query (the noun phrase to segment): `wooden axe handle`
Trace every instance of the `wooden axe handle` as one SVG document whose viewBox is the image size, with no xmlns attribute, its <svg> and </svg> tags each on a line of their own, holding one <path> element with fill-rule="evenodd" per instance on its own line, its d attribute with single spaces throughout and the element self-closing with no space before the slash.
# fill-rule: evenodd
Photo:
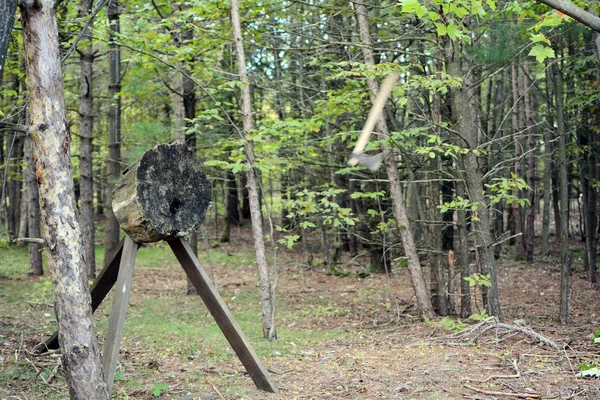
<svg viewBox="0 0 600 400">
<path fill-rule="evenodd" d="M 358 139 L 348 164 L 354 167 L 360 161 L 352 155 L 359 154 L 363 152 L 369 139 L 377 120 L 380 116 L 386 102 L 391 92 L 392 88 L 399 78 L 400 74 L 394 74 L 385 78 L 385 79 L 382 83 L 380 90 L 371 109 L 366 122 Z"/>
</svg>

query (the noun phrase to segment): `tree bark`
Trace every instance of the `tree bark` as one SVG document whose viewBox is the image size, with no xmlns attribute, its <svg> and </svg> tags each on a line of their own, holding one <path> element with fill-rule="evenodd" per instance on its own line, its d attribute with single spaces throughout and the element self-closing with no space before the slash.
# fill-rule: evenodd
<svg viewBox="0 0 600 400">
<path fill-rule="evenodd" d="M 245 54 L 242 37 L 240 20 L 239 5 L 237 0 L 231 0 L 231 21 L 236 51 L 238 75 L 242 83 L 241 96 L 241 106 L 243 117 L 243 130 L 245 158 L 249 206 L 257 265 L 258 269 L 262 311 L 262 319 L 263 337 L 270 339 L 276 339 L 277 335 L 274 322 L 275 303 L 269 278 L 268 264 L 266 258 L 262 218 L 260 208 L 258 179 L 254 165 L 255 165 L 254 143 L 248 136 L 253 128 L 250 84 L 246 68 Z"/>
<path fill-rule="evenodd" d="M 16 0 L 3 0 L 0 4 L 0 79 L 1 81 L 4 71 L 4 67 L 9 43 L 12 36 L 11 33 L 14 23 L 14 19 L 18 1 Z"/>
<path fill-rule="evenodd" d="M 399 232 L 407 260 L 412 282 L 420 312 L 428 318 L 432 318 L 434 313 L 421 267 L 410 223 L 407 214 L 398 173 L 396 159 L 391 149 L 384 145 L 382 147 L 385 169 L 388 176 L 394 216 L 398 224 Z M 376 65 L 373 52 L 366 7 L 363 3 L 357 2 L 354 4 L 357 21 L 357 26 L 360 39 L 364 63 L 372 66 Z M 371 101 L 374 102 L 380 87 L 375 79 L 367 78 L 367 84 L 369 88 Z M 376 127 L 379 133 L 385 137 L 389 135 L 385 119 L 382 113 L 377 122 Z"/>
<path fill-rule="evenodd" d="M 529 69 L 528 65 L 524 65 L 524 69 L 523 73 L 525 120 L 527 131 L 527 148 L 528 152 L 527 159 L 527 181 L 530 188 L 529 193 L 529 204 L 526 208 L 525 240 L 526 261 L 533 262 L 534 256 L 535 228 L 535 210 L 537 182 L 537 165 L 536 161 L 537 157 L 536 151 L 537 141 L 534 129 L 533 113 L 531 105 L 531 98 L 529 90 L 530 85 L 529 74 Z"/>
<path fill-rule="evenodd" d="M 552 128 L 553 123 L 549 111 L 546 117 L 547 125 L 544 130 L 543 138 L 544 142 L 544 160 L 543 183 L 543 200 L 542 223 L 541 253 L 546 254 L 549 250 L 550 228 L 550 217 L 552 197 L 552 163 L 553 165 L 552 154 L 553 141 Z M 552 83 L 551 75 L 546 67 L 546 95 L 547 111 L 552 109 L 551 89 Z"/>
<path fill-rule="evenodd" d="M 110 260 L 110 256 L 114 253 L 119 243 L 119 224 L 112 210 L 112 194 L 114 185 L 120 176 L 121 170 L 121 99 L 120 95 L 121 87 L 121 72 L 120 67 L 121 61 L 120 46 L 118 43 L 120 32 L 120 4 L 119 0 L 112 0 L 109 4 L 108 10 L 109 30 L 109 62 L 110 66 L 109 71 L 110 78 L 109 89 L 109 94 L 111 101 L 109 120 L 109 136 L 107 170 L 105 193 L 106 217 L 104 248 L 105 255 L 104 260 Z"/>
<path fill-rule="evenodd" d="M 559 239 L 561 255 L 560 307 L 559 320 L 564 325 L 568 324 L 569 318 L 569 286 L 570 264 L 569 242 L 568 225 L 569 221 L 568 188 L 566 146 L 566 134 L 564 122 L 564 116 L 562 96 L 562 75 L 556 63 L 552 63 L 552 68 L 554 91 L 558 140 L 559 174 L 559 198 L 560 222 L 558 235 Z"/>
<path fill-rule="evenodd" d="M 471 277 L 468 243 L 468 234 L 466 212 L 465 210 L 457 210 L 458 246 L 458 252 L 457 250 L 461 281 L 461 299 L 460 316 L 463 318 L 468 318 L 472 313 L 470 283 L 464 278 Z M 463 198 L 467 198 L 465 187 L 465 183 L 461 181 L 457 185 L 457 195 Z M 463 162 L 459 161 L 462 167 Z"/>
<path fill-rule="evenodd" d="M 80 156 L 79 164 L 80 204 L 80 219 L 86 265 L 89 280 L 94 280 L 96 271 L 95 250 L 94 210 L 93 199 L 94 195 L 93 180 L 93 65 L 94 59 L 90 27 L 86 23 L 81 32 L 81 36 L 79 53 L 80 57 L 80 80 L 79 93 L 80 97 L 79 114 L 80 128 L 79 126 L 80 142 L 79 152 Z M 91 16 L 92 0 L 80 0 L 79 18 L 85 21 Z"/>
<path fill-rule="evenodd" d="M 84 254 L 74 195 L 73 177 L 70 162 L 70 135 L 68 131 L 63 90 L 58 41 L 58 33 L 54 0 L 27 0 L 21 2 L 24 46 L 28 64 L 27 73 L 30 92 L 31 125 L 30 134 L 32 141 L 44 228 L 44 236 L 55 299 L 55 310 L 58 322 L 59 340 L 62 351 L 62 362 L 69 388 L 71 399 L 107 400 L 109 396 L 103 374 L 96 332 L 93 321 L 90 296 L 83 264 Z"/>
<path fill-rule="evenodd" d="M 39 196 L 33 150 L 30 138 L 26 138 L 25 149 L 25 153 L 27 166 L 25 178 L 27 189 L 28 215 L 27 213 L 29 238 L 41 238 L 40 217 Z M 40 276 L 44 274 L 42 261 L 41 244 L 33 242 L 29 244 L 29 275 Z"/>
</svg>

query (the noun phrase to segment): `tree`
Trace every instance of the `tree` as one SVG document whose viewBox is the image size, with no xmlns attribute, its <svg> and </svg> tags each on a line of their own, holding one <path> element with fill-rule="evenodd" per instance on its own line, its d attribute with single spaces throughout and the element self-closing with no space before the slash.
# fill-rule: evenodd
<svg viewBox="0 0 600 400">
<path fill-rule="evenodd" d="M 79 94 L 80 98 L 79 111 L 79 132 L 80 140 L 79 159 L 80 208 L 80 219 L 85 256 L 88 273 L 88 279 L 94 280 L 96 268 L 95 254 L 94 206 L 93 201 L 94 194 L 93 175 L 93 67 L 94 55 L 90 28 L 87 19 L 91 17 L 92 0 L 81 0 L 79 12 L 79 17 L 85 21 L 85 26 L 82 28 L 79 53 L 80 59 L 80 83 Z"/>
<path fill-rule="evenodd" d="M 11 32 L 13 27 L 15 14 L 18 1 L 16 0 L 5 0 L 0 5 L 0 81 L 3 75 L 8 45 L 11 38 Z"/>
<path fill-rule="evenodd" d="M 246 64 L 241 27 L 238 0 L 231 0 L 231 21 L 235 45 L 238 73 L 242 85 L 240 102 L 241 104 L 243 128 L 242 132 L 244 144 L 246 173 L 254 246 L 258 268 L 262 310 L 262 317 L 263 337 L 276 340 L 277 336 L 274 321 L 275 305 L 269 277 L 268 267 L 266 258 L 262 218 L 259 199 L 259 184 L 255 166 L 254 144 L 251 136 L 253 128 L 250 84 L 246 68 Z"/>
<path fill-rule="evenodd" d="M 385 169 L 389 181 L 393 212 L 398 224 L 399 232 L 408 262 L 408 266 L 419 309 L 422 314 L 429 318 L 435 316 L 423 276 L 419 259 L 416 249 L 410 223 L 407 214 L 397 170 L 397 166 L 394 154 L 388 146 L 382 145 Z M 367 10 L 364 4 L 356 2 L 355 6 L 359 37 L 362 45 L 364 63 L 370 66 L 375 65 L 367 15 Z M 380 134 L 385 138 L 390 136 L 385 119 L 382 114 L 378 119 L 376 126 Z M 371 101 L 374 102 L 380 86 L 375 79 L 367 78 Z"/>
<path fill-rule="evenodd" d="M 74 195 L 74 188 L 70 157 L 70 136 L 67 126 L 59 52 L 58 33 L 54 0 L 27 0 L 20 3 L 22 18 L 25 53 L 28 61 L 27 73 L 30 92 L 31 125 L 29 130 L 33 146 L 44 228 L 44 237 L 55 300 L 55 308 L 59 330 L 59 341 L 62 351 L 62 362 L 69 387 L 71 399 L 107 400 L 109 396 L 104 382 L 97 337 L 92 317 L 91 300 L 87 284 L 82 241 Z"/>
<path fill-rule="evenodd" d="M 118 0 L 112 0 L 109 4 L 108 10 L 109 30 L 110 83 L 109 86 L 109 93 L 111 102 L 109 120 L 109 137 L 105 199 L 106 213 L 105 238 L 104 242 L 105 246 L 105 260 L 109 260 L 111 255 L 115 252 L 119 242 L 120 227 L 114 215 L 112 208 L 112 190 L 121 173 L 121 53 L 121 49 L 118 42 L 120 33 L 120 4 Z"/>
</svg>

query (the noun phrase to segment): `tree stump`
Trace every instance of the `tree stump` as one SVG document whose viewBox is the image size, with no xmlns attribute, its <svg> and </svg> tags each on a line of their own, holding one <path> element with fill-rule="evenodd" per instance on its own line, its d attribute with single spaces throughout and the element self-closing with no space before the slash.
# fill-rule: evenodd
<svg viewBox="0 0 600 400">
<path fill-rule="evenodd" d="M 176 143 L 172 144 L 161 144 L 144 153 L 139 160 L 123 172 L 123 177 L 114 185 L 112 209 L 121 227 L 136 243 L 147 243 L 187 236 L 198 228 L 205 218 L 206 211 L 211 201 L 211 187 L 194 152 L 187 148 L 184 144 Z"/>
</svg>

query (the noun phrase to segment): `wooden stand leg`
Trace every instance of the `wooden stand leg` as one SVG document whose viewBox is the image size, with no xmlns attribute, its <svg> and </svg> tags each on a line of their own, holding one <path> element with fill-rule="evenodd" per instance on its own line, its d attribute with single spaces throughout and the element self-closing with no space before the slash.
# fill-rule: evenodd
<svg viewBox="0 0 600 400">
<path fill-rule="evenodd" d="M 265 367 L 256 354 L 228 308 L 200 264 L 189 245 L 182 239 L 174 239 L 167 241 L 175 255 L 220 328 L 257 387 L 262 390 L 273 393 L 279 392 L 276 385 L 272 382 Z"/>
<path fill-rule="evenodd" d="M 120 242 L 115 252 L 110 260 L 98 275 L 94 283 L 90 289 L 91 295 L 92 310 L 95 311 L 99 306 L 107 295 L 112 287 L 116 282 L 125 239 L 123 238 Z M 59 348 L 58 335 L 58 330 L 52 335 L 46 341 L 38 345 L 34 350 L 38 352 L 43 353 L 49 350 L 54 350 Z"/>
<path fill-rule="evenodd" d="M 125 322 L 125 318 L 131 286 L 136 254 L 138 246 L 129 236 L 125 236 L 124 240 L 124 244 L 115 290 L 115 295 L 108 327 L 108 331 L 104 347 L 103 358 L 103 367 L 109 392 L 109 394 L 112 390 L 116 365 Z"/>
</svg>

